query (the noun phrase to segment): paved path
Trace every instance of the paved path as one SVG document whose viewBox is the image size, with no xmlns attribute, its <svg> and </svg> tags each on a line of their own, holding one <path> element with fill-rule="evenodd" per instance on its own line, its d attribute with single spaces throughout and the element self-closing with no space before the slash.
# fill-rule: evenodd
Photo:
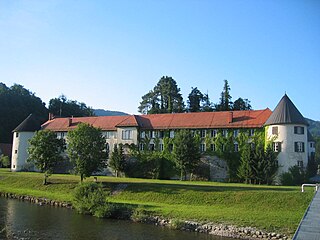
<svg viewBox="0 0 320 240">
<path fill-rule="evenodd" d="M 293 238 L 293 240 L 320 240 L 320 188 L 315 195 L 301 222 Z"/>
</svg>

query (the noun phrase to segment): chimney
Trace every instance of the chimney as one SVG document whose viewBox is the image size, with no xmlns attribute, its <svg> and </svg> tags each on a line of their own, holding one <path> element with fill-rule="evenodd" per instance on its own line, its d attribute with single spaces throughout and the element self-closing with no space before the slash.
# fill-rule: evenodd
<svg viewBox="0 0 320 240">
<path fill-rule="evenodd" d="M 68 126 L 69 128 L 72 124 L 72 118 L 68 118 Z"/>
<path fill-rule="evenodd" d="M 229 112 L 228 119 L 228 123 L 232 123 L 233 119 L 233 112 Z"/>
<path fill-rule="evenodd" d="M 54 117 L 53 113 L 50 113 L 49 111 L 48 118 L 49 121 L 54 119 Z"/>
</svg>

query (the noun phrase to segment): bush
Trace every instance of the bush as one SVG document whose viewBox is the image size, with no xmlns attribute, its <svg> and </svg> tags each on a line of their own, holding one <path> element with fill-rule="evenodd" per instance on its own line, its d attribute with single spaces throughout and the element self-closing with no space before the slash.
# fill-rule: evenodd
<svg viewBox="0 0 320 240">
<path fill-rule="evenodd" d="M 10 167 L 10 158 L 7 156 L 1 155 L 0 158 L 0 166 L 6 168 Z"/>
<path fill-rule="evenodd" d="M 86 183 L 81 183 L 75 188 L 74 192 L 74 196 L 73 205 L 78 212 L 84 214 L 91 214 L 98 217 L 104 217 L 104 216 L 106 209 L 106 196 L 105 192 L 104 192 L 101 184 L 98 184 L 94 182 L 84 182 Z"/>
<path fill-rule="evenodd" d="M 280 180 L 282 185 L 294 186 L 303 184 L 303 183 L 305 180 L 306 175 L 304 171 L 300 167 L 296 166 L 292 166 L 294 167 L 290 167 L 288 172 L 286 172 L 280 175 Z"/>
<path fill-rule="evenodd" d="M 184 228 L 185 224 L 185 222 L 181 220 L 177 219 L 173 219 L 170 223 L 170 227 L 173 229 L 179 230 L 183 228 Z"/>
<path fill-rule="evenodd" d="M 136 222 L 145 222 L 148 218 L 150 214 L 149 213 L 147 210 L 143 209 L 143 207 L 138 206 L 137 208 L 133 210 L 131 217 L 132 220 Z"/>
</svg>

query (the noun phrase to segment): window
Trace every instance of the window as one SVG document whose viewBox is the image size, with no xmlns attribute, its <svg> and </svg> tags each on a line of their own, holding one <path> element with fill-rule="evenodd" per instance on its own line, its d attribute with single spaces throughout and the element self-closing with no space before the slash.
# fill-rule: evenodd
<svg viewBox="0 0 320 240">
<path fill-rule="evenodd" d="M 122 138 L 123 140 L 127 140 L 132 139 L 132 130 L 122 130 Z"/>
<path fill-rule="evenodd" d="M 140 143 L 139 146 L 140 151 L 143 151 L 144 149 L 144 144 L 142 143 Z"/>
<path fill-rule="evenodd" d="M 64 132 L 61 132 L 61 138 L 64 138 L 65 134 Z"/>
<path fill-rule="evenodd" d="M 156 150 L 155 149 L 155 145 L 154 144 L 150 144 L 149 146 L 149 150 L 152 151 Z"/>
<path fill-rule="evenodd" d="M 239 147 L 238 143 L 235 143 L 234 146 L 234 152 L 238 152 L 239 151 Z"/>
<path fill-rule="evenodd" d="M 170 133 L 170 138 L 174 138 L 174 130 L 171 130 Z"/>
<path fill-rule="evenodd" d="M 106 152 L 109 152 L 110 150 L 110 148 L 109 143 L 106 143 Z"/>
<path fill-rule="evenodd" d="M 298 167 L 303 168 L 303 161 L 297 161 L 297 163 Z"/>
<path fill-rule="evenodd" d="M 168 147 L 170 152 L 174 151 L 173 150 L 173 144 L 169 144 Z"/>
<path fill-rule="evenodd" d="M 164 149 L 164 145 L 163 144 L 159 144 L 160 151 L 163 151 Z"/>
<path fill-rule="evenodd" d="M 310 144 L 310 148 L 314 148 L 314 143 L 312 141 Z"/>
<path fill-rule="evenodd" d="M 278 135 L 278 127 L 276 126 L 274 127 L 272 127 L 272 134 L 274 135 Z"/>
<path fill-rule="evenodd" d="M 214 138 L 215 138 L 217 134 L 217 130 L 211 130 L 211 137 Z"/>
<path fill-rule="evenodd" d="M 303 135 L 304 133 L 304 127 L 300 126 L 294 126 L 294 134 L 298 134 Z"/>
<path fill-rule="evenodd" d="M 281 142 L 273 142 L 272 146 L 273 144 L 273 151 L 276 152 L 281 152 Z"/>
<path fill-rule="evenodd" d="M 200 144 L 200 150 L 201 152 L 205 152 L 206 148 L 205 150 L 205 144 Z"/>
<path fill-rule="evenodd" d="M 200 135 L 201 133 L 201 138 L 204 138 L 206 135 L 206 130 L 201 130 Z"/>
<path fill-rule="evenodd" d="M 222 130 L 222 134 L 224 137 L 228 137 L 227 136 L 228 131 L 225 129 Z"/>
<path fill-rule="evenodd" d="M 223 148 L 221 149 L 224 153 L 225 149 L 225 145 L 223 143 L 221 147 Z"/>
<path fill-rule="evenodd" d="M 16 137 L 19 137 L 19 133 L 17 131 L 16 133 Z"/>
<path fill-rule="evenodd" d="M 159 138 L 162 138 L 160 139 L 164 138 L 164 131 L 160 131 L 159 134 Z"/>
<path fill-rule="evenodd" d="M 296 142 L 294 143 L 295 145 L 294 144 L 295 152 L 305 152 L 304 146 L 304 142 Z"/>
<path fill-rule="evenodd" d="M 15 154 L 17 154 L 18 150 L 15 150 Z"/>
<path fill-rule="evenodd" d="M 156 138 L 156 134 L 157 136 L 156 132 L 157 131 L 151 131 L 151 138 Z"/>
<path fill-rule="evenodd" d="M 249 132 L 249 136 L 253 136 L 254 134 L 254 129 L 250 129 Z"/>
<path fill-rule="evenodd" d="M 237 129 L 235 130 L 234 131 L 234 137 L 236 138 L 239 134 L 239 130 Z"/>
<path fill-rule="evenodd" d="M 140 134 L 140 138 L 143 139 L 144 139 L 146 135 L 145 131 L 142 131 Z"/>
<path fill-rule="evenodd" d="M 215 144 L 211 144 L 210 147 L 211 151 L 213 151 L 214 153 L 215 149 Z"/>
<path fill-rule="evenodd" d="M 250 146 L 253 151 L 255 148 L 255 143 L 250 143 Z"/>
</svg>

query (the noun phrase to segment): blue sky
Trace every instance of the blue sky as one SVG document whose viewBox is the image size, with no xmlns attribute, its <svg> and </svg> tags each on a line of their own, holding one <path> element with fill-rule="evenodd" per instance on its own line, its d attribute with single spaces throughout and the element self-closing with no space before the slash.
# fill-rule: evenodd
<svg viewBox="0 0 320 240">
<path fill-rule="evenodd" d="M 192 87 L 197 87 L 203 92 L 208 92 L 213 102 L 218 102 L 223 85 L 223 80 L 227 79 L 230 84 L 233 101 L 239 97 L 248 98 L 254 109 L 274 108 L 286 91 L 291 99 L 305 117 L 320 121 L 320 1 L 316 0 L 219 0 L 140 0 L 88 1 L 56 0 L 22 1 L 0 0 L 0 82 L 4 82 L 7 86 L 18 83 L 33 91 L 46 103 L 52 98 L 65 94 L 67 98 L 84 102 L 89 106 L 135 114 L 142 96 L 154 87 L 162 75 L 172 76 L 177 82 L 185 101 Z"/>
</svg>

